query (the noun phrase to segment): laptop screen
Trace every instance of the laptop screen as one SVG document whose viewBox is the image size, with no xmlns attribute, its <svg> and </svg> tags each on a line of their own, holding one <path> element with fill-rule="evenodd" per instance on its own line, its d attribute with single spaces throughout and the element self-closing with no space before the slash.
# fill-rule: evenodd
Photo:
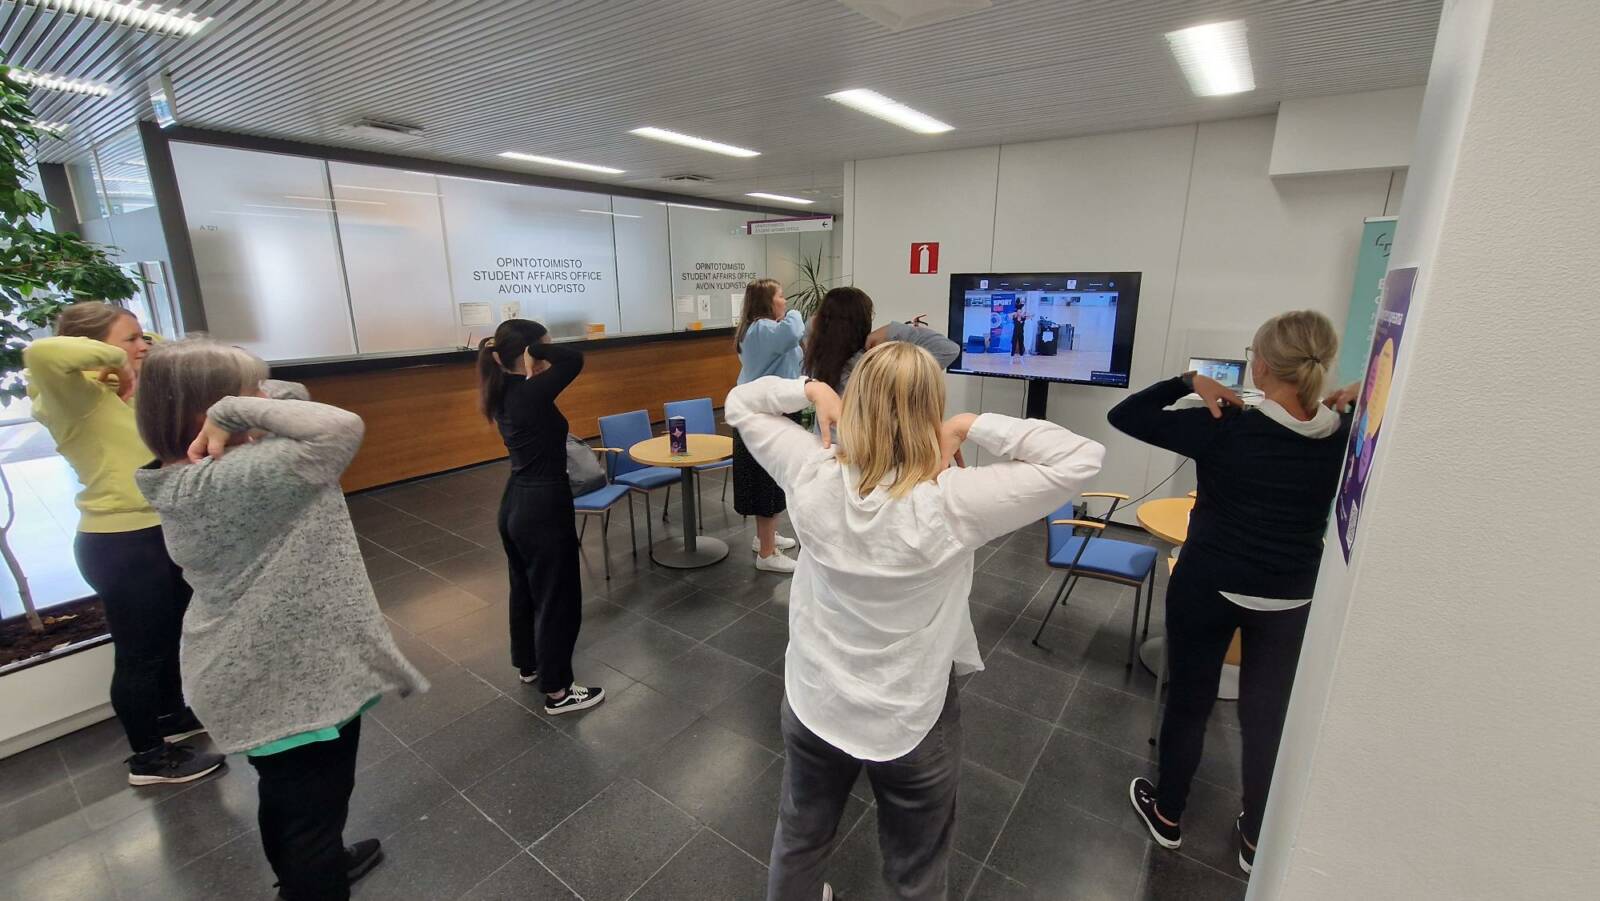
<svg viewBox="0 0 1600 901">
<path fill-rule="evenodd" d="M 1242 360 L 1203 358 L 1190 358 L 1189 369 L 1213 379 L 1224 386 L 1237 390 L 1244 388 L 1246 362 Z"/>
</svg>

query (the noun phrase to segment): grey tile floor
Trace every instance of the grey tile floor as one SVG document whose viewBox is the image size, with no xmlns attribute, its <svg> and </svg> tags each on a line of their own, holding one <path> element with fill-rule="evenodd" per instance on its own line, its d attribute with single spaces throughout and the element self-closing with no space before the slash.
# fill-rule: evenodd
<svg viewBox="0 0 1600 901">
<path fill-rule="evenodd" d="M 611 523 L 613 578 L 604 580 L 597 522 L 584 539 L 585 618 L 576 667 L 582 681 L 605 686 L 610 699 L 590 712 L 553 720 L 542 715 L 537 692 L 518 683 L 506 650 L 506 574 L 493 520 L 506 466 L 490 465 L 350 498 L 350 507 L 379 601 L 403 650 L 433 680 L 432 692 L 406 700 L 387 698 L 366 718 L 347 837 L 381 836 L 388 860 L 356 887 L 360 899 L 761 899 L 782 767 L 779 722 L 788 581 L 750 566 L 748 526 L 718 501 L 719 482 L 705 482 L 706 529 L 734 546 L 728 560 L 707 569 L 679 573 L 649 564 L 640 509 L 640 556 L 630 555 L 625 516 Z M 1084 582 L 1036 649 L 1029 640 L 1060 578 L 1043 565 L 1037 525 L 980 550 L 971 610 L 988 668 L 963 686 L 966 749 L 952 880 L 952 899 L 1239 899 L 1246 888 L 1234 867 L 1230 828 L 1237 810 L 1239 737 L 1233 704 L 1219 704 L 1189 811 L 1182 853 L 1157 849 L 1141 831 L 1125 800 L 1128 779 L 1154 770 L 1147 738 L 1151 677 L 1123 667 L 1133 590 Z M 0 899 L 270 898 L 272 878 L 255 834 L 255 771 L 240 758 L 219 775 L 186 787 L 131 789 L 125 781 L 123 738 L 112 720 L 0 762 Z M 862 781 L 841 825 L 828 876 L 844 901 L 882 898 L 871 791 Z M 668 525 L 659 520 L 661 492 L 654 497 L 655 535 L 678 534 L 676 489 Z"/>
</svg>

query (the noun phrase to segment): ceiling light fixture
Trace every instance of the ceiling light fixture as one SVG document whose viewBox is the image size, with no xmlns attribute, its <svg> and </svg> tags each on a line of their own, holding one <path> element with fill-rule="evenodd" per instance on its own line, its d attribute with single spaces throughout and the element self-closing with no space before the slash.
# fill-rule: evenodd
<svg viewBox="0 0 1600 901">
<path fill-rule="evenodd" d="M 499 157 L 543 165 L 568 168 L 610 175 L 617 175 L 624 174 L 625 170 L 592 164 L 523 153 L 512 151 L 499 153 Z"/>
<path fill-rule="evenodd" d="M 32 127 L 47 137 L 59 139 L 65 135 L 70 126 L 67 122 L 45 121 L 40 120 L 32 122 Z M 0 124 L 15 128 L 15 124 L 7 120 L 0 120 Z"/>
<path fill-rule="evenodd" d="M 412 190 L 341 184 L 334 184 L 333 187 L 349 190 L 375 191 L 380 192 L 432 197 L 441 196 L 436 192 L 418 191 Z"/>
<path fill-rule="evenodd" d="M 284 195 L 285 199 L 324 203 L 342 203 L 368 205 L 388 205 L 382 201 L 352 199 L 350 198 L 337 198 L 331 201 L 327 198 L 304 195 Z"/>
<path fill-rule="evenodd" d="M 579 208 L 577 212 L 612 216 L 614 217 L 640 219 L 644 217 L 633 214 L 626 214 L 609 211 Z"/>
<path fill-rule="evenodd" d="M 759 156 L 761 152 L 745 148 L 654 127 L 641 127 L 630 130 L 633 135 L 733 157 L 748 158 Z"/>
<path fill-rule="evenodd" d="M 814 204 L 814 200 L 764 192 L 748 192 L 746 196 L 760 199 L 804 205 Z"/>
<path fill-rule="evenodd" d="M 1241 19 L 1195 26 L 1167 33 L 1166 38 L 1194 93 L 1199 96 L 1219 96 L 1252 91 L 1255 86 L 1249 55 L 1245 24 Z"/>
<path fill-rule="evenodd" d="M 86 80 L 73 79 L 52 74 L 12 68 L 8 74 L 11 79 L 25 85 L 49 90 L 103 97 L 109 96 L 112 92 L 112 87 L 107 84 Z"/>
<path fill-rule="evenodd" d="M 920 134 L 940 134 L 954 130 L 952 126 L 874 91 L 866 89 L 851 89 L 828 94 L 825 98 Z"/>
<path fill-rule="evenodd" d="M 23 2 L 46 9 L 166 36 L 192 37 L 214 20 L 209 17 L 200 20 L 194 13 L 186 13 L 174 7 L 163 10 L 161 4 L 134 2 L 114 2 L 110 0 L 23 0 Z"/>
<path fill-rule="evenodd" d="M 672 208 L 689 209 L 712 212 L 723 212 L 723 208 L 717 208 L 692 204 L 672 202 L 659 202 L 661 205 Z"/>
</svg>

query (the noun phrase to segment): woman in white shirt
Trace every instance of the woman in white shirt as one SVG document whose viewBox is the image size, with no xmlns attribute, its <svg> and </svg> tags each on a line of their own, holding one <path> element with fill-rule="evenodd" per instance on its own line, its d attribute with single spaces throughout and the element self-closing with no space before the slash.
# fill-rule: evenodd
<svg viewBox="0 0 1600 901">
<path fill-rule="evenodd" d="M 803 547 L 792 582 L 783 724 L 787 752 L 782 797 L 769 874 L 768 901 L 811 901 L 826 896 L 822 869 L 851 786 L 864 765 L 877 796 L 884 875 L 900 898 L 944 899 L 962 749 L 955 676 L 982 668 L 968 608 L 976 548 L 1054 511 L 1099 470 L 1104 448 L 1053 423 L 988 414 L 960 414 L 943 423 L 944 375 L 929 353 L 905 342 L 888 342 L 863 355 L 841 399 L 823 382 L 766 377 L 738 387 L 726 398 L 725 415 L 758 461 L 789 496 L 789 515 Z M 1008 461 L 977 468 L 949 468 L 954 452 L 968 439 Z M 814 403 L 822 439 L 785 417 Z M 828 446 L 836 422 L 839 447 Z"/>
</svg>

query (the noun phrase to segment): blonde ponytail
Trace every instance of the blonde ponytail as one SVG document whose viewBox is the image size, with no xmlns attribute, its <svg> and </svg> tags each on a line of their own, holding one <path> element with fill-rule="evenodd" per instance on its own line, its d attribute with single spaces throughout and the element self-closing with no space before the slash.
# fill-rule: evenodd
<svg viewBox="0 0 1600 901">
<path fill-rule="evenodd" d="M 1309 309 L 1281 314 L 1270 319 L 1258 329 L 1253 342 L 1254 351 L 1274 378 L 1295 387 L 1298 400 L 1306 411 L 1313 410 L 1322 395 L 1329 368 L 1336 361 L 1339 339 L 1332 323 L 1324 314 Z"/>
</svg>

